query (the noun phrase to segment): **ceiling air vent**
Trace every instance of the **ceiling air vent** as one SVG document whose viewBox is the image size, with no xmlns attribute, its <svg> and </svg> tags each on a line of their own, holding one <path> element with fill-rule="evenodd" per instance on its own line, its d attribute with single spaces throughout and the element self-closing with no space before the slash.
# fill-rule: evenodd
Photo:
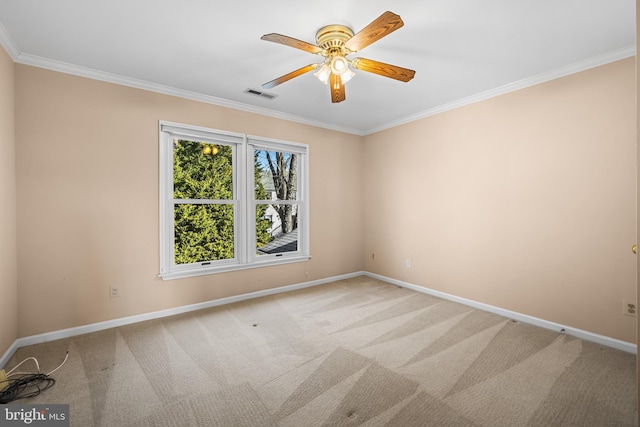
<svg viewBox="0 0 640 427">
<path fill-rule="evenodd" d="M 249 88 L 244 91 L 245 93 L 256 96 L 264 98 L 270 100 L 272 100 L 278 96 L 275 94 L 264 92 L 258 90 L 252 89 Z"/>
</svg>

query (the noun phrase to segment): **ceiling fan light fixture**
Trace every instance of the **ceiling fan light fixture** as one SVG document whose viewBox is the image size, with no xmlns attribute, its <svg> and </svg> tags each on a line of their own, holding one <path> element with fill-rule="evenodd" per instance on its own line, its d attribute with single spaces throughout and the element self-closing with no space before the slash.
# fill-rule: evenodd
<svg viewBox="0 0 640 427">
<path fill-rule="evenodd" d="M 322 83 L 327 84 L 328 84 L 331 72 L 331 69 L 325 62 L 316 73 L 314 73 L 315 77 L 317 77 Z"/>
<path fill-rule="evenodd" d="M 336 55 L 331 59 L 330 64 L 331 72 L 336 75 L 341 75 L 348 70 L 348 62 L 346 58 L 340 55 Z"/>
<path fill-rule="evenodd" d="M 340 75 L 343 85 L 347 83 L 355 74 L 353 71 L 348 68 Z"/>
<path fill-rule="evenodd" d="M 343 85 L 349 81 L 356 74 L 348 67 L 348 61 L 343 57 L 336 61 L 336 56 L 328 64 L 325 62 L 314 75 L 319 80 L 324 84 L 328 84 L 330 79 L 331 74 L 336 75 L 340 77 Z"/>
</svg>

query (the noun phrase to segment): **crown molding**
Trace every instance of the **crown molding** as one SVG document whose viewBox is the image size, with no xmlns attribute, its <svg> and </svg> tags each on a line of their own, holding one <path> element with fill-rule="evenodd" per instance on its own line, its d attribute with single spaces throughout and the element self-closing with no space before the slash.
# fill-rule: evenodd
<svg viewBox="0 0 640 427">
<path fill-rule="evenodd" d="M 30 54 L 19 53 L 12 59 L 17 63 L 91 79 L 130 87 L 163 94 L 210 104 L 299 123 L 362 136 L 363 134 L 360 130 L 339 126 L 261 107 L 258 107 L 213 96 L 146 81 L 75 65 Z"/>
<path fill-rule="evenodd" d="M 17 46 L 4 25 L 0 21 L 0 44 L 6 51 L 15 63 L 20 53 Z"/>
<path fill-rule="evenodd" d="M 398 120 L 386 123 L 378 127 L 369 129 L 364 133 L 367 135 L 422 119 L 431 116 L 455 109 L 502 95 L 546 82 L 610 63 L 636 55 L 636 46 L 632 45 L 581 61 L 547 72 L 536 75 L 486 91 L 464 98 L 444 104 L 435 107 L 403 118 Z"/>
<path fill-rule="evenodd" d="M 388 122 L 374 128 L 362 130 L 340 126 L 299 116 L 228 100 L 212 96 L 106 72 L 20 52 L 4 25 L 0 21 L 0 42 L 14 62 L 22 64 L 92 79 L 187 99 L 303 124 L 360 136 L 365 136 L 465 106 L 487 100 L 502 95 L 600 66 L 636 55 L 636 44 L 632 45 L 565 66 L 554 70 L 536 75 L 461 99 L 450 102 L 394 121 Z"/>
</svg>

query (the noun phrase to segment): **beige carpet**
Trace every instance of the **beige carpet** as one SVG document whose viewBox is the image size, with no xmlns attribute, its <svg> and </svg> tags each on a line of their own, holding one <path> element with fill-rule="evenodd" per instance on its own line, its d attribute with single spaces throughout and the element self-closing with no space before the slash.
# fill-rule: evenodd
<svg viewBox="0 0 640 427">
<path fill-rule="evenodd" d="M 39 358 L 44 372 L 58 365 L 67 349 L 71 352 L 67 364 L 54 374 L 56 385 L 28 403 L 69 403 L 73 426 L 446 426 L 635 426 L 637 402 L 636 391 L 635 356 L 371 279 L 360 277 L 302 290 L 18 349 L 7 368 L 31 355 Z"/>
</svg>

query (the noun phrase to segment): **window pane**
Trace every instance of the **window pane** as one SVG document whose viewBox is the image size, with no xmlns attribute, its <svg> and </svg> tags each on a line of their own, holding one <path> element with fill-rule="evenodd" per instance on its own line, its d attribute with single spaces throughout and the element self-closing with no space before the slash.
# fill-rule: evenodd
<svg viewBox="0 0 640 427">
<path fill-rule="evenodd" d="M 255 150 L 254 154 L 255 200 L 298 200 L 297 188 L 298 178 L 298 156 L 295 154 L 277 151 L 259 150 Z"/>
<path fill-rule="evenodd" d="M 234 258 L 234 206 L 229 204 L 210 204 L 204 205 L 182 204 L 175 204 L 175 264 L 185 264 Z"/>
<path fill-rule="evenodd" d="M 173 165 L 174 199 L 203 199 L 228 200 L 233 198 L 232 146 L 218 145 L 194 141 L 174 139 L 173 144 Z"/>
<path fill-rule="evenodd" d="M 292 143 L 219 130 L 160 121 L 160 217 L 161 223 L 160 246 L 160 276 L 166 280 L 305 260 L 309 259 L 308 214 L 308 148 L 306 144 Z"/>
<path fill-rule="evenodd" d="M 278 204 L 272 205 L 263 204 L 256 207 L 256 251 L 257 255 L 274 254 L 288 252 L 294 252 L 298 250 L 298 206 Z"/>
</svg>

